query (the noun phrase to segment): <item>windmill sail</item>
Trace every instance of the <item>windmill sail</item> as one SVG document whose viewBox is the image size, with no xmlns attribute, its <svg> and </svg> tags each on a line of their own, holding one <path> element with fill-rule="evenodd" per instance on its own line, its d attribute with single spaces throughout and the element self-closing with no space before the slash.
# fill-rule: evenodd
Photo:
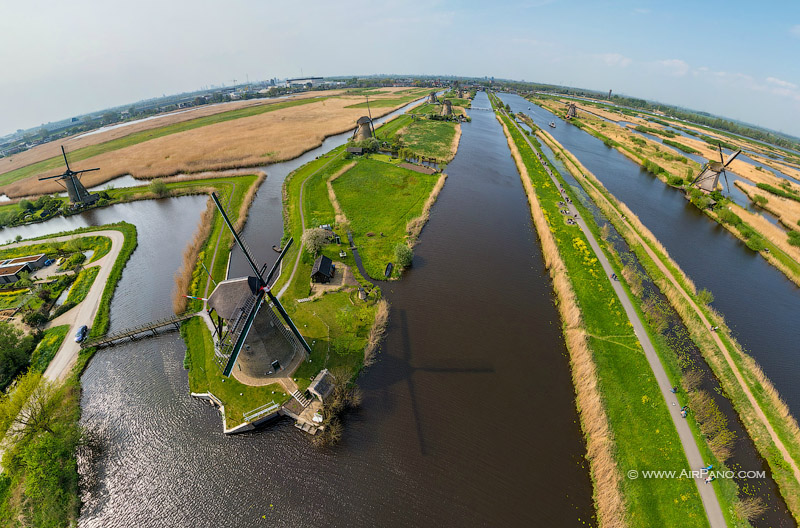
<svg viewBox="0 0 800 528">
<path fill-rule="evenodd" d="M 299 350 L 306 355 L 311 353 L 311 349 L 277 298 L 270 291 L 270 283 L 292 243 L 291 238 L 270 270 L 265 276 L 266 264 L 258 268 L 248 246 L 234 227 L 215 193 L 212 193 L 212 198 L 236 243 L 243 252 L 253 274 L 247 277 L 231 279 L 218 283 L 208 300 L 209 312 L 216 312 L 218 320 L 215 330 L 215 356 L 224 376 L 230 376 L 244 350 L 248 356 L 248 371 L 258 371 L 258 375 L 269 375 L 276 368 L 290 365 Z"/>
</svg>

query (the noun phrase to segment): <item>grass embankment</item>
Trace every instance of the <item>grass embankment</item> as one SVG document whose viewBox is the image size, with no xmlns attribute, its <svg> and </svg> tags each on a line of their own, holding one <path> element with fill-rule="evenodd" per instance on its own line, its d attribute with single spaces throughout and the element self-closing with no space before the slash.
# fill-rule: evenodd
<svg viewBox="0 0 800 528">
<path fill-rule="evenodd" d="M 616 149 L 657 177 L 666 184 L 687 191 L 685 186 L 691 177 L 699 173 L 699 164 L 689 160 L 667 153 L 655 142 L 648 139 L 634 138 L 605 130 L 601 132 L 597 123 L 592 122 L 592 118 L 582 118 L 581 120 L 573 119 L 572 123 L 601 140 L 608 146 Z M 731 222 L 725 220 L 731 216 L 727 214 L 726 200 L 720 194 L 718 204 L 713 210 L 707 206 L 707 198 L 699 191 L 693 189 L 694 196 L 691 201 L 710 218 L 716 221 L 744 243 L 750 249 L 760 253 L 762 257 L 786 275 L 791 280 L 800 286 L 800 263 L 777 244 L 769 240 L 769 236 L 737 217 Z M 556 113 L 561 110 L 557 107 L 544 107 Z M 686 180 L 682 178 L 681 166 L 685 172 Z M 644 147 L 639 143 L 644 140 Z"/>
<path fill-rule="evenodd" d="M 80 507 L 76 453 L 82 439 L 82 433 L 78 424 L 80 417 L 80 375 L 95 349 L 82 350 L 70 377 L 61 385 L 56 386 L 41 378 L 37 368 L 46 369 L 44 355 L 53 353 L 54 342 L 46 345 L 47 350 L 41 350 L 42 361 L 19 378 L 15 389 L 0 399 L 0 425 L 4 431 L 27 409 L 34 409 L 36 420 L 29 420 L 29 426 L 22 427 L 4 453 L 2 463 L 5 471 L 0 478 L 0 514 L 3 519 L 17 519 L 21 525 L 40 526 L 64 526 L 76 523 Z M 125 240 L 106 284 L 92 329 L 93 335 L 103 334 L 107 330 L 110 302 L 124 268 L 137 243 L 135 226 L 125 223 L 79 229 L 71 234 L 113 229 L 123 232 Z M 39 237 L 50 238 L 68 233 Z M 56 341 L 59 330 L 53 329 Z"/>
<path fill-rule="evenodd" d="M 451 161 L 457 149 L 457 141 L 456 134 L 460 134 L 460 125 L 445 121 L 439 121 L 423 119 L 418 119 L 407 125 L 405 129 L 400 131 L 398 135 L 401 141 L 416 154 L 442 161 Z"/>
<path fill-rule="evenodd" d="M 439 179 L 439 174 L 428 175 L 372 159 L 365 159 L 333 181 L 333 188 L 344 212 L 348 219 L 366 271 L 371 277 L 382 277 L 387 263 L 395 260 L 394 254 L 396 245 L 405 242 L 408 224 L 422 214 L 424 204 Z"/>
<path fill-rule="evenodd" d="M 52 327 L 46 330 L 41 340 L 32 354 L 30 360 L 30 369 L 37 372 L 43 373 L 57 352 L 64 340 L 69 330 L 69 325 L 59 325 L 61 326 Z"/>
<path fill-rule="evenodd" d="M 76 305 L 84 300 L 100 270 L 100 266 L 94 266 L 83 270 L 79 273 L 68 294 L 65 304 L 69 304 Z"/>
<path fill-rule="evenodd" d="M 317 98 L 300 99 L 248 107 L 203 117 L 158 128 L 143 131 L 102 143 L 85 147 L 69 153 L 69 160 L 73 163 L 84 160 L 108 152 L 117 150 L 154 139 L 202 127 L 233 120 L 253 116 L 286 108 L 308 104 L 327 99 L 327 97 L 315 97 Z M 0 174 L 0 186 L 4 185 L 63 166 L 63 157 L 58 156 Z"/>
<path fill-rule="evenodd" d="M 629 244 L 641 263 L 681 317 L 693 340 L 700 350 L 738 413 L 757 449 L 770 465 L 774 479 L 796 520 L 800 520 L 800 483 L 789 459 L 796 465 L 800 462 L 800 431 L 795 420 L 771 383 L 757 364 L 732 337 L 722 317 L 699 299 L 695 286 L 650 232 L 626 206 L 612 195 L 593 174 L 550 138 L 551 146 L 560 154 L 583 187 Z M 709 326 L 719 326 L 720 330 L 713 334 L 708 331 Z M 782 444 L 784 453 L 776 443 L 776 439 Z"/>
<path fill-rule="evenodd" d="M 564 332 L 575 368 L 576 350 L 584 342 L 591 353 L 582 355 L 582 361 L 594 361 L 598 379 L 589 381 L 589 385 L 595 384 L 608 420 L 609 433 L 595 423 L 588 423 L 583 407 L 591 401 L 579 395 L 579 409 L 588 444 L 594 446 L 614 442 L 613 458 L 596 456 L 601 449 L 595 446 L 589 454 L 595 486 L 598 514 L 604 526 L 662 526 L 674 524 L 684 526 L 708 526 L 700 497 L 693 480 L 673 479 L 619 479 L 630 470 L 690 469 L 666 405 L 636 336 L 617 297 L 584 236 L 577 227 L 566 224 L 558 203 L 564 199 L 551 181 L 520 133 L 506 116 L 502 120 L 521 156 L 517 162 L 527 173 L 536 202 L 546 223 L 537 222 L 541 240 L 552 234 L 555 247 L 542 247 L 552 253 L 548 259 L 550 267 L 559 258 L 563 265 L 561 281 L 568 280 L 577 300 L 564 322 Z M 617 485 L 625 503 L 625 514 L 621 513 L 620 499 L 613 495 Z M 576 377 L 575 382 L 578 389 L 588 382 Z M 568 293 L 560 297 L 562 301 L 569 297 Z M 608 468 L 615 463 L 618 469 Z"/>
<path fill-rule="evenodd" d="M 210 332 L 201 318 L 195 317 L 181 324 L 181 333 L 187 347 L 185 366 L 189 368 L 189 387 L 192 393 L 211 393 L 222 402 L 225 408 L 225 421 L 228 428 L 234 427 L 244 422 L 243 414 L 271 402 L 282 404 L 290 398 L 278 383 L 257 387 L 244 385 L 232 377 L 227 378 L 222 375 L 214 357 L 214 346 Z"/>
</svg>

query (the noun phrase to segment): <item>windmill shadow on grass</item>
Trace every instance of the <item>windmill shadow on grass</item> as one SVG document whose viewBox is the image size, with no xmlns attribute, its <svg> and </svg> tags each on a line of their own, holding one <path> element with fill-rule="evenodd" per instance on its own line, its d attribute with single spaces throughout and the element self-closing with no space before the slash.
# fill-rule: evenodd
<svg viewBox="0 0 800 528">
<path fill-rule="evenodd" d="M 401 308 L 397 312 L 397 319 L 399 323 L 400 346 L 402 353 L 400 357 L 389 354 L 383 354 L 380 359 L 383 368 L 387 374 L 382 381 L 387 387 L 402 381 L 407 383 L 412 412 L 420 450 L 423 456 L 427 454 L 425 439 L 422 428 L 421 411 L 418 401 L 414 379 L 414 375 L 418 372 L 425 372 L 441 374 L 454 374 L 458 373 L 473 374 L 483 374 L 496 372 L 491 364 L 470 362 L 459 358 L 447 359 L 421 366 L 412 365 L 412 359 L 406 312 Z"/>
</svg>

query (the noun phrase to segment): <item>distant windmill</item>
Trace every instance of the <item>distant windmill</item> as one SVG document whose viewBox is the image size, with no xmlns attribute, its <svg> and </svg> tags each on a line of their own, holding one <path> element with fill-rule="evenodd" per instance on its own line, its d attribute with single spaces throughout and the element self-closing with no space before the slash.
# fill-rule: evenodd
<svg viewBox="0 0 800 528">
<path fill-rule="evenodd" d="M 80 175 L 84 173 L 99 170 L 99 168 L 87 169 L 76 171 L 71 170 L 63 146 L 61 146 L 62 153 L 66 166 L 66 171 L 60 175 L 39 178 L 39 181 L 55 179 L 64 186 L 68 194 L 70 201 L 73 206 L 90 205 L 96 202 L 99 198 L 99 195 L 90 193 L 83 185 L 80 180 Z"/>
<path fill-rule="evenodd" d="M 689 187 L 696 187 L 702 191 L 710 193 L 716 190 L 719 182 L 720 173 L 724 175 L 728 193 L 730 189 L 725 168 L 743 151 L 739 150 L 732 152 L 728 159 L 723 161 L 723 155 L 721 146 L 719 146 L 719 151 L 720 161 L 710 161 L 704 165 L 699 175 L 692 182 Z"/>
<path fill-rule="evenodd" d="M 566 119 L 569 119 L 577 117 L 577 108 L 575 103 L 569 103 L 566 115 Z"/>
<path fill-rule="evenodd" d="M 209 311 L 214 310 L 218 316 L 215 331 L 215 356 L 224 376 L 230 376 L 242 350 L 250 350 L 251 344 L 270 356 L 265 360 L 272 370 L 277 371 L 291 363 L 298 348 L 302 348 L 305 355 L 311 354 L 311 349 L 277 298 L 272 294 L 270 282 L 292 242 L 291 238 L 270 271 L 265 275 L 266 263 L 259 269 L 255 262 L 249 249 L 231 223 L 216 194 L 212 193 L 212 198 L 224 221 L 251 267 L 253 276 L 231 279 L 219 283 L 208 299 Z M 266 335 L 272 327 L 292 345 L 289 352 L 275 345 L 277 341 Z M 288 327 L 288 331 L 271 308 L 276 309 Z M 247 338 L 252 333 L 254 338 Z"/>
<path fill-rule="evenodd" d="M 357 120 L 357 125 L 352 138 L 356 141 L 361 141 L 370 138 L 374 136 L 374 129 L 372 121 L 368 116 L 363 116 Z"/>
<path fill-rule="evenodd" d="M 452 107 L 451 100 L 449 99 L 444 99 L 443 101 L 442 110 L 441 114 L 444 116 L 448 116 L 452 115 Z"/>
<path fill-rule="evenodd" d="M 427 101 L 427 103 L 431 104 L 435 104 L 437 101 L 436 91 L 432 91 L 429 95 Z"/>
</svg>

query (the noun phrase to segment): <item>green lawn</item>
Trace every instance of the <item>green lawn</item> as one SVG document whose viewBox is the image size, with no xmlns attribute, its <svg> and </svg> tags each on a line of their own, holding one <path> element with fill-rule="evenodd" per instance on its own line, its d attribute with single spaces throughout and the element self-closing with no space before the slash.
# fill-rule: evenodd
<svg viewBox="0 0 800 528">
<path fill-rule="evenodd" d="M 82 270 L 78 275 L 70 290 L 65 303 L 75 305 L 83 301 L 91 288 L 94 281 L 100 270 L 100 266 L 94 266 Z"/>
<path fill-rule="evenodd" d="M 361 159 L 358 164 L 333 182 L 334 191 L 347 217 L 366 270 L 371 277 L 382 278 L 387 262 L 394 262 L 394 248 L 405 241 L 407 223 L 421 214 L 423 206 L 438 179 L 439 174 L 427 175 L 371 159 Z"/>
<path fill-rule="evenodd" d="M 210 392 L 221 401 L 225 407 L 226 425 L 230 428 L 245 422 L 242 414 L 272 402 L 281 404 L 289 399 L 279 384 L 273 384 L 257 387 L 245 385 L 237 381 L 233 376 L 226 378 L 221 374 L 220 369 L 214 359 L 213 341 L 210 333 L 204 322 L 198 316 L 184 322 L 181 327 L 181 333 L 187 346 L 187 361 L 189 367 L 189 389 L 195 393 Z"/>
<path fill-rule="evenodd" d="M 418 114 L 422 115 L 427 114 L 441 114 L 441 105 L 425 103 L 415 107 L 407 112 L 410 114 Z"/>
<path fill-rule="evenodd" d="M 108 152 L 117 150 L 153 139 L 206 126 L 265 113 L 290 107 L 313 103 L 327 99 L 327 97 L 314 97 L 314 98 L 290 100 L 278 103 L 253 106 L 198 118 L 157 128 L 134 133 L 120 138 L 82 148 L 69 153 L 70 162 L 78 162 Z M 14 170 L 0 174 L 0 186 L 62 166 L 63 160 L 62 156 L 58 156 Z"/>
<path fill-rule="evenodd" d="M 397 132 L 399 130 L 408 125 L 413 121 L 413 117 L 408 114 L 403 114 L 382 125 L 376 129 L 376 136 L 380 139 L 388 140 L 393 138 Z"/>
<path fill-rule="evenodd" d="M 29 293 L 31 289 L 26 288 L 0 292 L 0 310 L 13 309 L 17 307 L 20 303 Z"/>
<path fill-rule="evenodd" d="M 600 388 L 615 442 L 615 456 L 620 473 L 625 476 L 629 470 L 675 470 L 690 469 L 675 428 L 648 363 L 621 305 L 591 249 L 586 238 L 577 227 L 566 225 L 558 203 L 563 199 L 510 119 L 503 117 L 522 156 L 542 208 L 567 269 L 580 306 L 596 364 Z M 704 510 L 694 482 L 688 479 L 628 479 L 623 477 L 621 487 L 628 506 L 630 526 L 708 526 Z"/>
<path fill-rule="evenodd" d="M 417 119 L 410 123 L 400 137 L 401 141 L 416 154 L 441 160 L 448 161 L 453 157 L 451 147 L 455 133 L 456 123 L 423 119 Z"/>
<path fill-rule="evenodd" d="M 30 368 L 38 372 L 43 373 L 57 352 L 64 340 L 70 327 L 69 325 L 60 325 L 46 330 L 42 339 L 33 352 L 30 359 Z"/>
</svg>

